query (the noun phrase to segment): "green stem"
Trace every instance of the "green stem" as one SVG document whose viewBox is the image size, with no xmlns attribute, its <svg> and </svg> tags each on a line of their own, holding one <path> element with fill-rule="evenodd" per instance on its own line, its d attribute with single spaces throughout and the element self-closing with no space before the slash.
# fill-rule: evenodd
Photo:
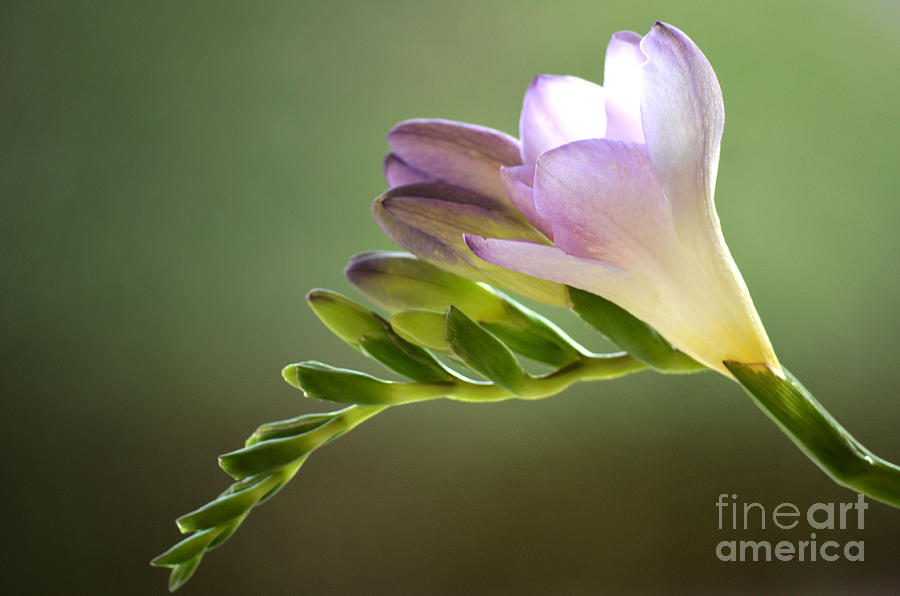
<svg viewBox="0 0 900 596">
<path fill-rule="evenodd" d="M 900 467 L 876 456 L 839 424 L 802 384 L 786 371 L 784 378 L 765 365 L 750 365 L 733 362 L 724 363 L 743 386 L 757 405 L 798 445 L 803 452 L 838 484 L 900 509 Z"/>
<path fill-rule="evenodd" d="M 365 421 L 385 410 L 391 406 L 385 405 L 372 406 L 360 405 L 354 405 L 344 409 L 334 420 L 324 425 L 330 431 L 330 436 L 318 446 L 322 446 L 346 433 Z"/>
<path fill-rule="evenodd" d="M 576 382 L 613 379 L 643 370 L 648 370 L 647 366 L 635 358 L 625 353 L 585 356 L 568 365 L 546 375 L 530 379 L 524 389 L 516 394 L 492 383 L 475 383 L 463 381 L 456 381 L 445 397 L 458 401 L 475 402 L 488 402 L 512 399 L 526 399 L 533 400 L 545 398 L 557 394 Z"/>
<path fill-rule="evenodd" d="M 385 410 L 388 406 L 362 406 L 359 405 L 346 408 L 331 422 L 324 426 L 332 427 L 332 422 L 336 423 L 333 427 L 336 433 L 330 438 L 332 439 L 354 428 L 366 420 Z"/>
</svg>

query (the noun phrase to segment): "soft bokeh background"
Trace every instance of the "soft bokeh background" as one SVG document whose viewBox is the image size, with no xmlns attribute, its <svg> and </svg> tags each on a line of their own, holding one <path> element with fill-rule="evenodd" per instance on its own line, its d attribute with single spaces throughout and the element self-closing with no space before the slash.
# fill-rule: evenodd
<svg viewBox="0 0 900 596">
<path fill-rule="evenodd" d="M 308 358 L 376 370 L 326 332 L 303 304 L 304 292 L 318 285 L 350 293 L 341 270 L 353 252 L 393 247 L 369 216 L 369 201 L 384 188 L 380 167 L 388 127 L 407 117 L 441 117 L 485 124 L 515 134 L 521 95 L 534 73 L 571 73 L 600 81 L 605 43 L 616 29 L 646 32 L 656 18 L 677 24 L 697 41 L 718 71 L 728 114 L 717 197 L 726 235 L 781 358 L 860 439 L 883 456 L 900 461 L 898 374 L 898 197 L 900 13 L 894 1 L 724 2 L 393 2 L 5 2 L 0 6 L 2 309 L 4 568 L 0 581 L 5 593 L 163 594 L 167 575 L 146 562 L 179 538 L 172 519 L 206 501 L 228 484 L 214 457 L 237 446 L 258 423 L 329 406 L 305 401 L 279 378 L 282 364 Z M 714 502 L 721 491 L 766 504 L 851 500 L 800 454 L 733 384 L 713 374 L 677 378 L 648 374 L 576 388 L 545 402 L 477 406 L 438 402 L 394 409 L 314 455 L 295 481 L 254 515 L 227 545 L 208 556 L 184 594 L 508 593 L 523 594 L 655 591 L 885 592 L 900 587 L 900 512 L 872 503 L 864 532 L 836 532 L 838 540 L 865 539 L 865 563 L 719 563 L 713 552 L 718 540 L 748 536 L 717 530 Z M 577 336 L 599 346 L 597 336 L 563 316 Z M 772 531 L 752 535 L 778 541 L 784 534 Z"/>
</svg>

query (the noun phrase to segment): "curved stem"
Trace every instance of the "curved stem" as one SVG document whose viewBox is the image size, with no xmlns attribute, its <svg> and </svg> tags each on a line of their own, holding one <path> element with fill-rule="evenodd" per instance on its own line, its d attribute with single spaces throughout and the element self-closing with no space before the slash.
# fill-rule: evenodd
<svg viewBox="0 0 900 596">
<path fill-rule="evenodd" d="M 477 402 L 488 402 L 512 399 L 525 399 L 529 400 L 542 399 L 557 394 L 576 382 L 613 379 L 643 370 L 648 370 L 648 366 L 626 353 L 585 356 L 566 366 L 545 375 L 530 379 L 523 390 L 515 394 L 493 383 L 479 383 L 463 381 L 456 381 L 445 397 L 456 401 Z"/>
<path fill-rule="evenodd" d="M 803 452 L 838 484 L 900 509 L 900 467 L 878 457 L 865 447 L 837 422 L 804 386 L 786 371 L 784 377 L 765 365 L 724 362 L 755 402 L 800 448 Z"/>
</svg>

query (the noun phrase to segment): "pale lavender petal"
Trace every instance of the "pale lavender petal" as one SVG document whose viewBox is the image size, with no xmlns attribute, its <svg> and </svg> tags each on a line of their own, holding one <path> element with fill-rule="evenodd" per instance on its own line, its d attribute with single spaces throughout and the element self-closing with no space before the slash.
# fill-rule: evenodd
<svg viewBox="0 0 900 596">
<path fill-rule="evenodd" d="M 557 248 L 523 241 L 493 239 L 466 235 L 466 244 L 475 255 L 490 263 L 529 275 L 582 289 L 604 297 L 652 326 L 677 347 L 704 364 L 729 376 L 721 361 L 728 359 L 755 363 L 754 358 L 763 358 L 762 362 L 772 362 L 764 352 L 754 351 L 756 330 L 719 318 L 721 295 L 716 295 L 717 285 L 710 286 L 702 276 L 704 272 L 691 269 L 677 270 L 668 278 L 642 271 L 623 270 L 607 264 L 570 255 Z"/>
<path fill-rule="evenodd" d="M 540 75 L 533 80 L 526 92 L 520 120 L 520 135 L 522 143 L 522 157 L 525 164 L 534 164 L 541 153 L 569 142 L 583 139 L 604 137 L 606 132 L 605 94 L 603 88 L 586 80 L 570 76 Z"/>
<path fill-rule="evenodd" d="M 633 31 L 615 32 L 607 48 L 604 66 L 604 88 L 606 92 L 606 104 L 607 126 L 605 138 L 643 143 L 644 139 L 641 120 L 640 103 L 641 81 L 641 66 L 645 58 L 639 46 L 642 37 Z"/>
<path fill-rule="evenodd" d="M 554 245 L 570 255 L 600 261 L 626 269 L 635 269 L 664 255 L 675 238 L 667 205 L 654 177 L 643 145 L 603 139 L 589 139 L 568 144 L 543 154 L 538 160 L 535 179 L 535 203 L 538 213 L 552 225 Z"/>
<path fill-rule="evenodd" d="M 491 226 L 492 221 L 500 224 L 512 221 L 528 231 L 526 227 L 498 209 L 493 200 L 463 188 L 443 183 L 422 183 L 392 188 L 373 202 L 373 213 L 377 222 L 388 236 L 405 249 L 426 260 L 464 268 L 468 261 L 462 234 L 475 228 L 493 227 L 493 234 L 501 234 L 503 225 Z"/>
<path fill-rule="evenodd" d="M 670 25 L 657 22 L 639 45 L 647 58 L 642 68 L 641 114 L 649 158 L 661 186 L 671 206 L 679 236 L 688 244 L 702 250 L 697 244 L 710 236 L 710 228 L 719 229 L 713 199 L 724 120 L 724 110 L 721 92 L 715 73 L 700 49 L 683 32 Z"/>
<path fill-rule="evenodd" d="M 600 270 L 603 275 L 621 276 L 627 272 L 604 263 L 569 255 L 557 247 L 522 240 L 490 238 L 466 233 L 465 241 L 472 253 L 486 261 L 499 266 L 535 276 L 578 287 L 582 287 L 591 280 L 597 277 L 595 273 Z"/>
<path fill-rule="evenodd" d="M 546 236 L 552 240 L 552 228 L 538 213 L 535 207 L 533 187 L 535 171 L 535 166 L 531 165 L 518 166 L 501 168 L 501 182 L 506 193 L 515 207 L 523 216 Z"/>
<path fill-rule="evenodd" d="M 383 164 L 383 171 L 388 184 L 392 187 L 418 183 L 435 181 L 432 177 L 409 165 L 393 153 L 388 153 L 385 157 Z"/>
<path fill-rule="evenodd" d="M 392 188 L 374 202 L 372 207 L 375 218 L 386 234 L 402 247 L 418 257 L 469 278 L 489 283 L 546 303 L 561 305 L 566 303 L 565 289 L 550 281 L 534 279 L 515 272 L 484 263 L 470 253 L 462 236 L 468 232 L 502 238 L 521 238 L 539 242 L 546 242 L 545 238 L 517 215 L 495 207 L 493 200 L 468 190 L 443 183 L 424 183 Z"/>
<path fill-rule="evenodd" d="M 630 310 L 634 308 L 647 313 L 658 300 L 656 293 L 649 285 L 644 275 L 639 272 L 627 271 L 605 263 L 570 255 L 558 248 L 526 241 L 490 238 L 466 234 L 465 241 L 472 253 L 489 263 L 525 274 L 582 289 L 602 296 Z"/>
<path fill-rule="evenodd" d="M 521 164 L 519 141 L 499 131 L 479 126 L 443 120 L 410 120 L 397 124 L 388 135 L 388 141 L 395 155 L 409 166 L 434 179 L 463 187 L 508 203 L 499 178 L 500 166 L 512 166 Z"/>
</svg>

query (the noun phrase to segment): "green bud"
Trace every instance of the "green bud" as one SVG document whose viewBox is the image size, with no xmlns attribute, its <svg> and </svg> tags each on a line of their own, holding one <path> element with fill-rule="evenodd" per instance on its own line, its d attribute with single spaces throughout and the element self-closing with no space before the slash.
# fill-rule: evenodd
<svg viewBox="0 0 900 596">
<path fill-rule="evenodd" d="M 268 440 L 224 454 L 219 456 L 219 466 L 235 479 L 244 479 L 261 474 L 266 474 L 292 463 L 296 462 L 317 448 L 326 441 L 329 435 L 321 431 L 326 430 L 328 426 L 324 425 L 312 431 L 295 436 Z"/>
<path fill-rule="evenodd" d="M 443 312 L 423 309 L 411 309 L 399 311 L 393 314 L 390 319 L 391 326 L 402 338 L 428 349 L 445 353 L 450 351 L 445 338 L 445 316 Z"/>
<path fill-rule="evenodd" d="M 316 289 L 309 292 L 306 297 L 307 303 L 320 320 L 336 335 L 349 344 L 358 349 L 360 338 L 366 335 L 383 333 L 384 326 L 381 318 L 374 313 L 340 294 L 324 289 Z"/>
<path fill-rule="evenodd" d="M 413 380 L 424 382 L 435 382 L 449 380 L 453 377 L 433 356 L 421 348 L 401 338 L 383 318 L 345 297 L 333 292 L 319 289 L 308 293 L 307 300 L 313 310 L 329 329 L 346 342 L 392 370 Z M 287 382 L 298 387 L 294 372 L 285 368 L 283 375 Z"/>
<path fill-rule="evenodd" d="M 214 538 L 207 548 L 207 550 L 211 550 L 217 547 L 229 539 L 232 534 L 238 529 L 246 516 L 244 515 L 235 519 L 224 527 L 220 533 Z M 256 505 L 260 504 L 265 499 L 261 499 Z"/>
<path fill-rule="evenodd" d="M 263 424 L 244 442 L 246 447 L 263 441 L 299 435 L 319 427 L 333 419 L 340 412 L 330 412 L 322 414 L 305 414 L 294 418 Z M 289 366 L 282 371 L 283 375 L 293 376 L 293 381 L 287 381 L 299 389 L 296 378 L 295 367 Z"/>
<path fill-rule="evenodd" d="M 251 508 L 271 489 L 272 479 L 264 476 L 257 479 L 255 483 L 242 490 L 223 495 L 211 502 L 193 511 L 178 518 L 176 522 L 180 531 L 184 533 L 204 530 L 218 526 L 243 514 Z"/>
<path fill-rule="evenodd" d="M 551 321 L 497 291 L 498 296 L 503 300 L 506 310 L 502 318 L 479 320 L 478 322 L 514 351 L 533 360 L 558 367 L 565 366 L 581 358 L 587 352 Z"/>
<path fill-rule="evenodd" d="M 493 335 L 475 322 L 459 309 L 451 306 L 446 312 L 446 340 L 453 353 L 471 369 L 483 375 L 498 385 L 508 390 L 514 395 L 519 395 L 528 383 L 530 379 L 507 346 Z"/>
<path fill-rule="evenodd" d="M 200 553 L 191 559 L 182 563 L 172 566 L 172 570 L 170 574 L 168 586 L 169 592 L 174 592 L 181 588 L 193 575 L 202 559 L 203 553 Z"/>
<path fill-rule="evenodd" d="M 345 272 L 351 282 L 372 300 L 390 310 L 402 311 L 391 318 L 391 326 L 405 339 L 427 348 L 444 352 L 448 351 L 443 336 L 443 314 L 451 305 L 458 308 L 498 337 L 513 350 L 531 359 L 555 366 L 564 366 L 578 359 L 582 354 L 580 347 L 551 322 L 507 296 L 489 287 L 448 272 L 406 253 L 370 252 L 354 256 Z"/>
<path fill-rule="evenodd" d="M 421 348 L 402 338 L 391 329 L 387 328 L 384 334 L 379 336 L 366 336 L 362 338 L 360 344 L 363 352 L 367 355 L 380 362 L 390 369 L 412 380 L 426 383 L 448 381 L 453 379 L 451 373 L 430 354 Z"/>
<path fill-rule="evenodd" d="M 201 532 L 198 532 L 184 539 L 151 561 L 152 566 L 165 567 L 174 567 L 202 554 L 218 533 L 218 529 L 212 529 Z"/>
<path fill-rule="evenodd" d="M 435 266 L 408 253 L 376 251 L 358 254 L 352 257 L 345 271 L 346 277 L 358 290 L 374 302 L 391 311 L 411 309 L 426 309 L 443 313 L 451 305 L 455 305 L 469 313 L 478 320 L 502 317 L 505 310 L 504 304 L 492 290 L 475 282 Z"/>
<path fill-rule="evenodd" d="M 314 361 L 294 365 L 296 378 L 300 387 L 308 397 L 350 404 L 375 405 L 396 405 L 445 396 L 453 383 L 448 382 L 432 383 L 409 383 L 386 381 L 361 372 L 334 367 Z"/>
</svg>

